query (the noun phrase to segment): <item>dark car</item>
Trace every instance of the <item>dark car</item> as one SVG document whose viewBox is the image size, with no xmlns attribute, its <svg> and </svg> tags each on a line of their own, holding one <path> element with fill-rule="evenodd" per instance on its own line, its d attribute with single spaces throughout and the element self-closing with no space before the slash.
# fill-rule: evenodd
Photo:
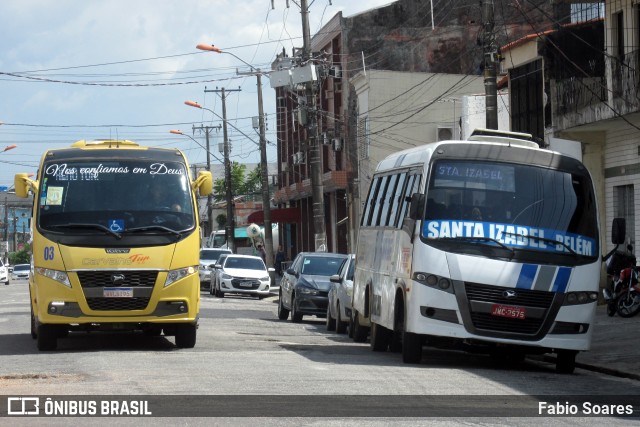
<svg viewBox="0 0 640 427">
<path fill-rule="evenodd" d="M 289 267 L 283 274 L 280 286 L 278 309 L 278 318 L 285 321 L 291 312 L 292 322 L 301 322 L 303 315 L 313 315 L 324 318 L 327 312 L 328 300 L 328 294 L 331 284 L 329 278 L 338 272 L 348 255 L 335 253 L 313 252 L 300 252 Z"/>
</svg>

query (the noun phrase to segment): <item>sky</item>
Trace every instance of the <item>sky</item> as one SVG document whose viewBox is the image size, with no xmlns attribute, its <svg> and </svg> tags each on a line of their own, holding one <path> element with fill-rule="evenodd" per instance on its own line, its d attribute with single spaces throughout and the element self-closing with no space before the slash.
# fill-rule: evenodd
<svg viewBox="0 0 640 427">
<path fill-rule="evenodd" d="M 191 163 L 206 163 L 204 135 L 192 127 L 220 125 L 222 115 L 222 103 L 219 93 L 204 91 L 226 88 L 226 107 L 232 161 L 255 163 L 259 162 L 258 134 L 251 124 L 258 113 L 256 76 L 237 76 L 236 71 L 251 71 L 235 55 L 255 68 L 268 71 L 275 57 L 285 49 L 290 57 L 293 47 L 302 48 L 302 20 L 297 0 L 54 0 L 1 0 L 0 5 L 0 150 L 15 143 L 15 148 L 0 153 L 0 186 L 12 186 L 15 173 L 35 173 L 45 149 L 66 147 L 80 139 L 129 139 L 145 145 L 182 149 Z M 311 36 L 339 12 L 349 16 L 393 2 L 389 0 L 308 0 Z M 276 162 L 275 94 L 267 77 L 262 79 L 269 162 Z M 195 47 L 199 42 L 212 44 L 233 55 L 201 51 Z M 221 131 L 211 130 L 211 152 L 217 155 L 217 146 L 224 141 Z M 186 106 L 185 100 L 195 101 L 214 112 Z M 173 129 L 180 130 L 197 140 L 169 133 Z"/>
</svg>

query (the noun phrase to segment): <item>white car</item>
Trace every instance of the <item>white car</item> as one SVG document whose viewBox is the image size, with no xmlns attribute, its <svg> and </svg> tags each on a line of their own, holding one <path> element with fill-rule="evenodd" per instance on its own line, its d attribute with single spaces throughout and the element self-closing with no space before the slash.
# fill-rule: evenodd
<svg viewBox="0 0 640 427">
<path fill-rule="evenodd" d="M 212 276 L 211 278 L 213 267 L 211 266 L 216 264 L 220 255 L 223 254 L 228 254 L 232 253 L 230 249 L 210 248 L 202 248 L 200 251 L 199 276 L 201 288 L 205 287 L 211 282 Z"/>
<path fill-rule="evenodd" d="M 338 333 L 345 333 L 351 316 L 354 268 L 355 264 L 355 254 L 349 254 L 348 258 L 345 260 L 338 273 L 330 277 L 331 286 L 329 290 L 326 323 L 326 327 L 329 331 L 334 330 Z"/>
<path fill-rule="evenodd" d="M 11 274 L 11 279 L 15 280 L 20 279 L 29 279 L 30 272 L 31 268 L 31 264 L 19 264 L 15 265 Z"/>
<path fill-rule="evenodd" d="M 0 260 L 0 282 L 4 283 L 4 285 L 8 285 L 9 283 L 9 274 L 7 266 L 5 265 L 1 259 Z"/>
<path fill-rule="evenodd" d="M 225 293 L 232 293 L 258 296 L 259 298 L 263 298 L 269 295 L 270 291 L 270 273 L 276 270 L 273 268 L 267 268 L 261 257 L 256 256 L 231 254 L 224 257 L 216 267 L 215 279 L 212 284 L 213 288 L 213 294 L 218 297 L 224 297 Z"/>
</svg>

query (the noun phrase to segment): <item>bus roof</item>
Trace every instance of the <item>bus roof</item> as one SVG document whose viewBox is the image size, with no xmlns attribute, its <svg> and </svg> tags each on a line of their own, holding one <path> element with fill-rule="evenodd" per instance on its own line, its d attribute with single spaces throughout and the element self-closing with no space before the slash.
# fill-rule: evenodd
<svg viewBox="0 0 640 427">
<path fill-rule="evenodd" d="M 516 147 L 525 149 L 540 150 L 539 145 L 531 140 L 531 135 L 513 132 L 486 130 L 481 129 L 472 133 L 468 140 L 447 140 L 425 144 L 393 153 L 378 163 L 377 171 L 393 169 L 393 168 L 425 163 L 429 161 L 434 151 L 439 147 L 446 144 L 491 145 L 498 145 Z"/>
</svg>

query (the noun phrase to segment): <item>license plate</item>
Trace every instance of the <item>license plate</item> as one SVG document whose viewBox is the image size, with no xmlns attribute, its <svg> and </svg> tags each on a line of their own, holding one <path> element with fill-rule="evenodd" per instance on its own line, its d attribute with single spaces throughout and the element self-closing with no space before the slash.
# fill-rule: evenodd
<svg viewBox="0 0 640 427">
<path fill-rule="evenodd" d="M 103 297 L 118 298 L 129 298 L 133 297 L 133 288 L 104 288 L 103 291 Z"/>
<path fill-rule="evenodd" d="M 505 305 L 495 304 L 492 305 L 491 314 L 495 316 L 511 318 L 516 319 L 525 319 L 526 315 L 526 309 L 521 307 Z"/>
<path fill-rule="evenodd" d="M 249 281 L 244 281 L 246 282 L 240 282 L 239 285 L 241 287 L 251 287 L 253 286 L 253 282 Z"/>
</svg>

